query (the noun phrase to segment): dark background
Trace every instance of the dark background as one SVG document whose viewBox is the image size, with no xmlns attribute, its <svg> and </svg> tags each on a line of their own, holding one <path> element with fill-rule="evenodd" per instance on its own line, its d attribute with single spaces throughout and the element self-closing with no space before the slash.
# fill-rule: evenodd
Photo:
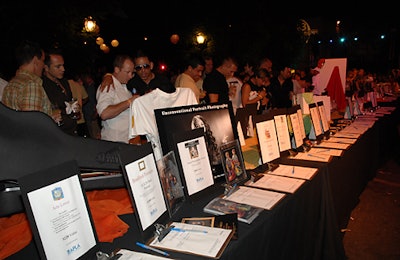
<svg viewBox="0 0 400 260">
<path fill-rule="evenodd" d="M 168 70 L 177 70 L 180 66 L 181 58 L 188 53 L 197 52 L 214 54 L 233 53 L 241 63 L 268 55 L 275 64 L 282 63 L 290 64 L 294 68 L 305 68 L 316 65 L 318 57 L 332 58 L 347 57 L 349 67 L 365 68 L 367 71 L 382 72 L 399 67 L 399 21 L 392 3 L 379 2 L 370 7 L 362 1 L 340 2 L 321 2 L 313 1 L 291 2 L 251 0 L 238 3 L 230 1 L 165 1 L 161 2 L 124 0 L 70 1 L 65 0 L 55 1 L 37 1 L 23 2 L 6 0 L 0 3 L 0 29 L 2 33 L 0 40 L 0 46 L 3 53 L 0 58 L 0 74 L 7 80 L 15 73 L 14 51 L 17 43 L 23 39 L 30 39 L 38 41 L 46 48 L 53 46 L 63 48 L 67 70 L 80 70 L 89 68 L 94 72 L 100 68 L 108 70 L 116 53 L 134 54 L 137 49 L 147 50 L 157 64 L 166 64 Z M 82 32 L 84 17 L 93 16 L 100 28 L 99 34 L 89 34 Z M 100 50 L 95 42 L 97 36 L 103 37 L 108 44 L 115 37 L 121 44 L 116 48 L 112 48 L 107 54 Z M 318 34 L 309 36 L 308 43 L 297 29 L 299 19 L 303 19 L 309 24 L 311 29 L 318 29 Z M 205 32 L 208 40 L 205 45 L 200 46 L 194 43 L 194 34 L 199 31 Z M 176 32 L 180 37 L 178 44 L 172 44 L 169 37 Z M 336 30 L 336 20 L 341 20 L 340 29 Z M 342 43 L 338 40 L 344 36 L 347 40 Z M 385 39 L 380 39 L 381 34 L 387 35 Z M 352 40 L 355 36 L 359 37 L 358 41 Z"/>
</svg>

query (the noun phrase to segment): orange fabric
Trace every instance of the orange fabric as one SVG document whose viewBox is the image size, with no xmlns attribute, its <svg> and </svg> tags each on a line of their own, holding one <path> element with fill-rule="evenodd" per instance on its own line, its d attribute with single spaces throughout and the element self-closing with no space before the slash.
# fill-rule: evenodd
<svg viewBox="0 0 400 260">
<path fill-rule="evenodd" d="M 328 94 L 331 98 L 331 99 L 335 101 L 338 109 L 339 110 L 341 111 L 345 109 L 347 104 L 346 100 L 343 86 L 341 80 L 338 66 L 335 66 L 333 70 L 330 78 L 326 88 Z"/>
<path fill-rule="evenodd" d="M 11 216 L 7 217 L 0 218 L 0 259 L 4 259 L 17 252 L 27 246 L 31 242 L 32 238 L 32 233 L 25 213 L 19 213 Z"/>
<path fill-rule="evenodd" d="M 129 214 L 134 212 L 130 199 L 129 194 L 126 188 L 120 188 L 120 189 L 87 191 L 86 194 L 99 242 L 112 242 L 115 238 L 123 236 L 127 231 L 129 226 L 118 217 L 118 215 Z M 32 241 L 32 233 L 25 213 L 19 213 L 8 217 L 0 218 L 0 259 L 3 259 L 17 252 L 27 246 Z"/>
<path fill-rule="evenodd" d="M 97 190 L 86 192 L 89 205 L 99 241 L 102 242 L 112 242 L 115 238 L 123 236 L 128 230 L 129 226 L 118 217 L 118 215 L 133 213 L 133 208 L 126 188 L 120 188 L 122 189 L 104 190 Z"/>
</svg>

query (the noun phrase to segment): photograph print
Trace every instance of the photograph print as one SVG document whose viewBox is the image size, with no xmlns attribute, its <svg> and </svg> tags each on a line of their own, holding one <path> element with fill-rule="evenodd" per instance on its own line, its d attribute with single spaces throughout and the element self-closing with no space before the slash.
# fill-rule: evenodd
<svg viewBox="0 0 400 260">
<path fill-rule="evenodd" d="M 203 129 L 209 158 L 213 169 L 213 173 L 215 173 L 217 167 L 222 173 L 222 160 L 220 152 L 220 147 L 225 144 L 230 142 L 238 138 L 236 127 L 234 127 L 234 120 L 232 107 L 231 103 L 226 104 L 222 103 L 222 104 L 215 103 L 206 105 L 202 104 L 198 105 L 159 109 L 155 110 L 155 115 L 163 152 L 164 154 L 169 151 L 174 149 L 174 144 L 172 135 L 175 134 L 196 129 Z M 192 156 L 196 156 L 196 150 L 191 151 Z"/>
<path fill-rule="evenodd" d="M 227 184 L 231 185 L 236 183 L 240 183 L 247 180 L 247 174 L 245 170 L 245 166 L 243 158 L 241 151 L 241 147 L 238 140 L 235 140 L 221 146 L 222 164 L 224 171 Z"/>
</svg>

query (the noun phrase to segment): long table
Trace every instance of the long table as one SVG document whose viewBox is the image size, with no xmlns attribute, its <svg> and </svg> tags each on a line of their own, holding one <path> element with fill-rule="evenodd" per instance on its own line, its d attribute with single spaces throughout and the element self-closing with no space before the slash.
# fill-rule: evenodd
<svg viewBox="0 0 400 260">
<path fill-rule="evenodd" d="M 269 211 L 265 210 L 250 225 L 240 222 L 238 229 L 239 238 L 230 242 L 220 259 L 336 259 L 347 259 L 343 245 L 341 229 L 346 227 L 351 212 L 358 202 L 358 198 L 368 182 L 373 178 L 376 171 L 388 153 L 388 149 L 392 149 L 394 144 L 382 137 L 389 127 L 394 128 L 397 124 L 397 110 L 393 114 L 383 117 L 340 157 L 335 157 L 330 163 L 324 163 L 308 161 L 297 161 L 287 158 L 280 158 L 279 163 L 288 164 L 318 168 L 318 173 L 304 184 L 293 194 L 289 194 L 273 208 Z M 136 246 L 135 242 L 141 240 L 136 224 L 135 216 L 132 214 L 120 216 L 130 227 L 128 231 L 123 237 L 115 239 L 113 243 L 100 243 L 99 248 L 104 252 L 110 252 L 117 248 L 122 248 L 149 253 Z M 209 201 L 223 192 L 222 181 L 219 181 L 201 197 L 196 201 L 187 203 L 173 216 L 172 221 L 179 221 L 184 217 L 201 217 L 210 215 L 203 212 L 203 208 Z M 33 242 L 28 246 L 8 259 L 25 259 L 28 255 L 30 259 L 39 259 Z M 171 257 L 179 259 L 205 259 L 202 257 L 186 254 L 171 252 Z M 392 130 L 392 138 L 395 138 L 395 134 Z"/>
</svg>

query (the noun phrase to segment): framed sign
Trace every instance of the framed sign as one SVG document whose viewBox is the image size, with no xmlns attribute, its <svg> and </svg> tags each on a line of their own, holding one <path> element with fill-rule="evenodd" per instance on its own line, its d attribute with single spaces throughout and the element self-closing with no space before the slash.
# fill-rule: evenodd
<svg viewBox="0 0 400 260">
<path fill-rule="evenodd" d="M 143 242 L 154 236 L 154 224 L 166 224 L 169 219 L 169 214 L 166 197 L 165 198 L 160 175 L 159 175 L 151 143 L 145 143 L 145 144 L 138 146 L 135 152 L 131 149 L 122 150 L 119 155 L 123 174 L 130 197 L 135 210 L 135 218 L 136 216 L 138 226 L 142 236 Z"/>
<path fill-rule="evenodd" d="M 67 161 L 67 162 L 18 178 L 21 190 L 22 199 L 25 206 L 26 212 L 39 253 L 41 259 L 59 259 L 66 260 L 81 259 L 85 258 L 90 259 L 94 259 L 96 255 L 98 240 L 85 192 L 82 186 L 79 168 L 76 161 Z"/>
<path fill-rule="evenodd" d="M 312 124 L 309 136 L 309 139 L 314 140 L 322 140 L 323 136 L 323 130 L 321 121 L 321 117 L 316 103 L 310 103 L 309 106 Z"/>
<path fill-rule="evenodd" d="M 238 140 L 235 140 L 231 142 L 222 146 L 221 148 L 221 152 L 223 163 L 223 165 L 226 181 L 228 185 L 243 183 L 248 179 L 243 158 L 240 144 Z"/>
<path fill-rule="evenodd" d="M 170 218 L 179 210 L 179 208 L 183 205 L 185 201 L 184 187 L 178 167 L 174 151 L 170 151 L 170 152 L 163 156 L 163 158 L 157 161 L 157 166 L 160 177 L 165 197 L 166 197 Z"/>
<path fill-rule="evenodd" d="M 260 149 L 261 155 L 261 159 L 263 164 L 269 163 L 279 158 L 281 154 L 280 154 L 278 138 L 275 125 L 274 116 L 278 114 L 277 110 L 273 110 L 272 113 L 268 113 L 261 115 L 257 115 L 254 121 L 255 123 L 258 142 Z"/>
<path fill-rule="evenodd" d="M 177 158 L 178 166 L 183 177 L 186 195 L 192 201 L 198 199 L 195 197 L 200 197 L 202 192 L 214 185 L 214 179 L 206 142 L 203 129 L 195 129 L 177 134 L 173 134 L 173 141 L 175 145 L 174 151 L 178 155 Z"/>
<path fill-rule="evenodd" d="M 165 154 L 174 149 L 175 145 L 173 139 L 173 134 L 178 134 L 198 128 L 203 129 L 205 139 L 214 177 L 216 178 L 224 176 L 222 165 L 220 150 L 220 146 L 233 140 L 238 139 L 238 135 L 232 105 L 230 102 L 228 103 L 201 104 L 196 105 L 158 109 L 154 110 L 159 134 L 163 153 Z"/>
</svg>

